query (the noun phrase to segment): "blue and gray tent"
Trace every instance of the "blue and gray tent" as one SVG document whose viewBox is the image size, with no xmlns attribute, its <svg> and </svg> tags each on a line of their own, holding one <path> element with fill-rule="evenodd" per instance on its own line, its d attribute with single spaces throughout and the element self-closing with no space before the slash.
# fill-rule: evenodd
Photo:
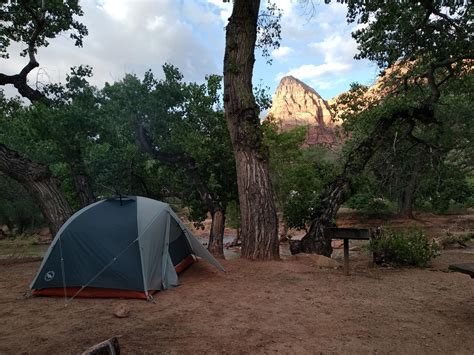
<svg viewBox="0 0 474 355">
<path fill-rule="evenodd" d="M 111 297 L 148 298 L 156 291 L 178 285 L 178 274 L 194 262 L 196 256 L 205 259 L 220 270 L 224 270 L 220 264 L 192 234 L 173 211 L 168 204 L 147 198 L 126 196 L 103 200 L 90 205 L 75 213 L 59 230 L 42 262 L 39 271 L 30 286 L 34 295 L 74 297 Z"/>
</svg>

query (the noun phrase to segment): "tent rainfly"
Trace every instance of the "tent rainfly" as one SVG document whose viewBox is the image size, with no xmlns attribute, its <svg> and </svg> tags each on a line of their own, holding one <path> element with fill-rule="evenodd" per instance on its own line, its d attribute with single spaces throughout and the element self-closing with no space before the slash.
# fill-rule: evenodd
<svg viewBox="0 0 474 355">
<path fill-rule="evenodd" d="M 33 295 L 73 297 L 114 297 L 150 299 L 153 292 L 178 285 L 178 274 L 194 262 L 196 256 L 205 259 L 220 270 L 224 270 L 220 264 L 192 234 L 180 220 L 168 204 L 147 198 L 127 196 L 99 201 L 84 208 L 73 215 L 59 230 L 45 256 L 38 272 L 30 286 Z"/>
</svg>

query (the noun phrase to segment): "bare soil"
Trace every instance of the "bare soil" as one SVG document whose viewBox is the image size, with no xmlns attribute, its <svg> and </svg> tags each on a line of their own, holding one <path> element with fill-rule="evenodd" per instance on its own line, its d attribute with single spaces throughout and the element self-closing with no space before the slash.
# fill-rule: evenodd
<svg viewBox="0 0 474 355">
<path fill-rule="evenodd" d="M 474 278 L 447 270 L 450 263 L 474 262 L 474 240 L 465 248 L 456 247 L 446 250 L 426 269 L 403 269 L 370 267 L 370 256 L 356 250 L 351 252 L 351 276 L 344 276 L 341 269 L 323 269 L 316 267 L 311 257 L 292 258 L 273 262 L 251 262 L 240 259 L 223 261 L 227 273 L 218 271 L 205 262 L 198 262 L 180 276 L 181 286 L 155 294 L 156 304 L 138 300 L 97 299 L 76 299 L 66 305 L 63 298 L 23 298 L 24 293 L 40 265 L 38 261 L 0 264 L 0 353 L 11 354 L 76 354 L 103 340 L 118 335 L 123 354 L 186 353 L 329 353 L 474 354 Z M 125 308 L 130 314 L 125 318 L 114 317 L 114 311 Z"/>
</svg>

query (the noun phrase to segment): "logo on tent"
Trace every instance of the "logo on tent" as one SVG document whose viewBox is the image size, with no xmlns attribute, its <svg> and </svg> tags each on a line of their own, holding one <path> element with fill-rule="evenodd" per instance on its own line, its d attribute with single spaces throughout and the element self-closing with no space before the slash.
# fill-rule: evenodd
<svg viewBox="0 0 474 355">
<path fill-rule="evenodd" d="M 49 271 L 45 274 L 44 279 L 44 280 L 48 282 L 52 280 L 54 278 L 55 274 L 55 272 L 53 271 Z"/>
</svg>

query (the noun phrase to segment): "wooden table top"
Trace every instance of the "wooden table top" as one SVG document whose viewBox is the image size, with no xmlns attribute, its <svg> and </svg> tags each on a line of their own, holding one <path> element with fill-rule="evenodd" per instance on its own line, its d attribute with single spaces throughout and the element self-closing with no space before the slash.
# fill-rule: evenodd
<svg viewBox="0 0 474 355">
<path fill-rule="evenodd" d="M 369 229 L 357 228 L 325 228 L 325 233 L 333 239 L 343 239 L 366 240 L 370 240 L 370 233 Z"/>
</svg>

